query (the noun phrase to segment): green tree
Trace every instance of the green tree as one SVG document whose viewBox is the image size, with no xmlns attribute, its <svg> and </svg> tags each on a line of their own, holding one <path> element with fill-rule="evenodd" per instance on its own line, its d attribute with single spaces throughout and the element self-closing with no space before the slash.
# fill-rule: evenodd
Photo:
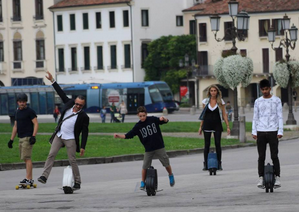
<svg viewBox="0 0 299 212">
<path fill-rule="evenodd" d="M 163 36 L 151 42 L 148 47 L 149 54 L 144 63 L 145 73 L 145 81 L 160 80 L 165 81 L 170 87 L 173 93 L 179 92 L 179 88 L 181 79 L 186 78 L 187 71 L 186 68 L 179 68 L 179 61 L 181 58 L 184 62 L 184 59 L 185 54 L 189 54 L 190 62 L 192 59 L 196 59 L 196 41 L 194 35 L 187 35 L 175 36 L 169 35 L 171 36 Z"/>
</svg>

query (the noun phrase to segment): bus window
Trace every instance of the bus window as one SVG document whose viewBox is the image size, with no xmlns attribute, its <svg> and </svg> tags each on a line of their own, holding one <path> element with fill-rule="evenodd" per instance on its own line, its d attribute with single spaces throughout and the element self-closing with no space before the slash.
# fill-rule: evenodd
<svg viewBox="0 0 299 212">
<path fill-rule="evenodd" d="M 46 96 L 46 92 L 40 92 L 39 95 L 39 113 L 42 114 L 46 114 L 46 100 L 47 102 Z"/>
<path fill-rule="evenodd" d="M 8 93 L 8 115 L 15 114 L 15 112 L 18 106 L 17 105 L 16 101 L 16 97 L 14 93 Z"/>
<path fill-rule="evenodd" d="M 1 115 L 7 115 L 8 113 L 8 106 L 7 108 L 8 104 L 8 98 L 6 94 L 1 94 L 1 101 L 0 99 L 1 103 L 1 109 L 0 107 L 1 112 Z"/>
<path fill-rule="evenodd" d="M 54 108 L 54 93 L 52 92 L 47 92 L 46 97 L 47 95 L 47 114 L 53 114 Z"/>
<path fill-rule="evenodd" d="M 39 107 L 39 102 L 38 93 L 30 93 L 30 97 L 31 101 L 30 104 L 30 108 L 34 110 L 37 114 L 40 114 Z"/>
<path fill-rule="evenodd" d="M 171 91 L 169 87 L 165 84 L 156 84 L 156 86 L 159 90 L 161 94 L 164 101 L 173 101 L 173 96 Z"/>
<path fill-rule="evenodd" d="M 149 92 L 153 103 L 162 102 L 163 102 L 162 96 L 161 95 L 158 89 L 154 86 L 150 86 L 149 88 Z"/>
<path fill-rule="evenodd" d="M 86 103 L 87 103 L 88 100 L 87 99 L 86 90 L 64 90 L 65 94 L 70 98 L 72 99 L 76 99 L 78 95 L 79 96 L 80 95 L 85 97 L 86 99 Z M 86 108 L 86 104 L 85 105 L 83 108 L 84 109 Z"/>
</svg>

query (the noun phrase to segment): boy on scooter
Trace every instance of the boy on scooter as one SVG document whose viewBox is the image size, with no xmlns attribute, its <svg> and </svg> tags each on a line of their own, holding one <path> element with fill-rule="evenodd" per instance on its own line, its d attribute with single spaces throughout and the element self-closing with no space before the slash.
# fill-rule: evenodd
<svg viewBox="0 0 299 212">
<path fill-rule="evenodd" d="M 145 152 L 142 170 L 142 179 L 141 183 L 140 190 L 145 190 L 145 185 L 146 171 L 151 165 L 154 154 L 159 159 L 162 164 L 166 169 L 169 175 L 169 181 L 172 188 L 175 184 L 174 175 L 173 175 L 168 156 L 166 153 L 163 139 L 159 125 L 163 124 L 168 123 L 169 120 L 163 116 L 159 118 L 152 116 L 147 116 L 147 112 L 145 106 L 140 106 L 137 110 L 137 114 L 140 120 L 133 128 L 133 129 L 126 134 L 122 135 L 118 134 L 114 134 L 114 138 L 130 139 L 137 135 L 139 136 L 140 142 L 145 146 Z"/>
</svg>

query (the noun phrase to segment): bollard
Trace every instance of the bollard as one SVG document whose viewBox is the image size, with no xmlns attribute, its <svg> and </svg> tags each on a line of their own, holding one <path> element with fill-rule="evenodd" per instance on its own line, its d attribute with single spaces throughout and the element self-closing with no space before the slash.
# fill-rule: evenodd
<svg viewBox="0 0 299 212">
<path fill-rule="evenodd" d="M 190 115 L 195 115 L 196 109 L 195 105 L 194 107 L 193 105 L 190 109 Z"/>
<path fill-rule="evenodd" d="M 244 107 L 239 107 L 239 113 L 241 114 L 245 114 L 244 109 Z"/>
<path fill-rule="evenodd" d="M 239 118 L 239 140 L 241 143 L 245 143 L 246 141 L 246 122 L 245 115 L 240 115 Z"/>
<path fill-rule="evenodd" d="M 288 111 L 289 108 L 287 103 L 284 103 L 283 105 L 283 109 L 284 111 Z"/>
<path fill-rule="evenodd" d="M 163 116 L 164 116 L 168 115 L 168 111 L 166 107 L 164 107 L 163 110 Z"/>
<path fill-rule="evenodd" d="M 247 111 L 251 112 L 249 111 L 251 111 L 251 107 L 250 104 L 247 104 L 246 107 Z"/>
</svg>

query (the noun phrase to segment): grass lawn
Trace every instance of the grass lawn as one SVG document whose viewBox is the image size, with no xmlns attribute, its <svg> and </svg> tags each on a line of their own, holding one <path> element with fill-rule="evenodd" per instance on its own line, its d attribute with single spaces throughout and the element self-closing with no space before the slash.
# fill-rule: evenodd
<svg viewBox="0 0 299 212">
<path fill-rule="evenodd" d="M 116 132 L 121 133 L 125 133 L 132 129 L 135 124 L 133 123 L 90 123 L 89 128 L 89 132 L 94 133 L 98 132 L 103 133 L 112 133 Z M 167 124 L 165 124 L 161 126 L 162 132 L 197 132 L 200 124 L 199 122 L 170 122 Z M 54 131 L 56 124 L 54 123 L 40 123 L 38 132 L 52 133 Z M 0 126 L 0 133 L 3 132 L 11 132 L 12 128 L 9 124 L 5 124 L 1 123 Z M 252 124 L 251 122 L 247 122 L 246 125 L 246 130 L 247 132 L 251 132 L 251 128 Z M 226 126 L 223 122 L 223 128 L 225 132 L 226 130 Z M 230 121 L 230 128 L 232 128 L 232 124 Z"/>
<path fill-rule="evenodd" d="M 131 154 L 144 153 L 144 148 L 137 136 L 133 139 L 114 139 L 113 136 L 93 135 L 89 135 L 88 141 L 84 158 L 93 157 L 106 157 L 120 155 Z M 181 150 L 188 149 L 203 148 L 204 144 L 203 139 L 195 138 L 185 138 L 164 136 L 164 140 L 166 148 L 166 150 Z M 10 138 L 10 134 L 2 134 L 0 142 L 1 147 L 0 150 L 0 163 L 7 163 L 22 162 L 19 158 L 18 138 L 14 139 L 13 148 L 11 149 L 7 148 L 7 143 Z M 48 142 L 50 135 L 37 135 L 37 141 L 33 148 L 32 161 L 45 161 L 49 152 L 50 148 L 50 144 Z M 234 139 L 222 139 L 222 146 L 232 145 L 237 144 L 241 144 L 238 140 Z M 66 148 L 62 148 L 57 155 L 56 160 L 63 159 L 67 159 Z M 121 128 L 116 128 L 119 132 L 122 130 L 126 131 L 125 124 L 120 124 Z M 127 128 L 132 126 L 132 124 L 128 124 Z M 212 148 L 214 145 L 214 141 L 212 141 Z M 105 126 L 110 124 L 101 124 Z M 111 124 L 110 126 L 115 126 L 115 124 Z M 163 127 L 163 131 L 165 131 L 164 126 Z M 79 155 L 76 156 L 79 158 Z M 97 124 L 93 125 L 96 126 Z"/>
</svg>

